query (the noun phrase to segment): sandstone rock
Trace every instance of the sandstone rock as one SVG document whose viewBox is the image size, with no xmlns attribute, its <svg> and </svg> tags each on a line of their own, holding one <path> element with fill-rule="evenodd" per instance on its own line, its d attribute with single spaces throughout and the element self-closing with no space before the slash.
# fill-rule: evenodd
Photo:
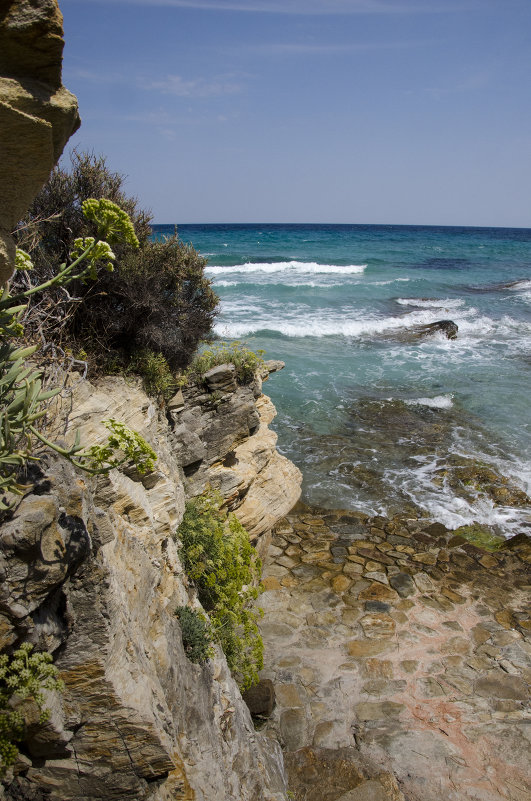
<svg viewBox="0 0 531 801">
<path fill-rule="evenodd" d="M 360 600 L 371 601 L 392 601 L 398 599 L 397 593 L 391 588 L 377 582 L 373 582 L 369 587 L 361 591 L 358 597 Z"/>
<path fill-rule="evenodd" d="M 216 366 L 207 371 L 202 377 L 208 387 L 209 391 L 220 391 L 231 392 L 235 391 L 237 387 L 236 376 L 236 369 L 234 364 L 229 363 Z"/>
<path fill-rule="evenodd" d="M 264 369 L 267 370 L 267 375 L 272 373 L 284 369 L 285 366 L 285 362 L 278 360 L 266 360 L 264 363 Z"/>
<path fill-rule="evenodd" d="M 2 143 L 2 158 L 0 162 L 0 284 L 10 277 L 13 268 L 14 246 L 11 233 L 48 177 L 51 170 L 57 162 L 68 139 L 80 125 L 76 98 L 61 86 L 62 41 L 62 18 L 56 0 L 44 0 L 40 3 L 23 0 L 6 0 L 3 5 L 0 23 L 0 136 Z"/>
<path fill-rule="evenodd" d="M 306 719 L 304 711 L 298 707 L 292 709 L 288 709 L 282 712 L 280 718 L 280 733 L 284 746 L 287 751 L 293 751 L 303 746 L 306 738 Z"/>
<path fill-rule="evenodd" d="M 389 778 L 387 785 L 383 784 L 381 780 L 369 780 L 364 782 L 354 789 L 341 796 L 337 801 L 405 801 L 404 797 L 394 779 L 390 774 L 386 774 Z"/>
<path fill-rule="evenodd" d="M 350 789 L 357 787 L 364 780 L 366 773 L 366 762 L 355 748 L 342 748 L 336 749 L 316 747 L 306 747 L 285 755 L 286 766 L 289 777 L 289 786 L 295 798 L 303 798 L 307 801 L 333 801 Z"/>
<path fill-rule="evenodd" d="M 388 640 L 354 640 L 348 643 L 348 652 L 351 656 L 355 657 L 374 656 L 388 651 L 390 646 Z"/>
<path fill-rule="evenodd" d="M 84 442 L 95 443 L 107 436 L 100 420 L 112 417 L 124 422 L 156 446 L 158 482 L 147 486 L 115 469 L 106 476 L 79 478 L 70 463 L 50 456 L 45 494 L 27 494 L 11 520 L 0 528 L 0 557 L 4 559 L 6 580 L 1 584 L 0 611 L 2 637 L 28 635 L 37 646 L 56 650 L 56 662 L 65 685 L 59 717 L 54 714 L 46 728 L 30 734 L 33 764 L 25 769 L 24 788 L 41 790 L 50 801 L 105 801 L 109 798 L 162 801 L 172 798 L 204 798 L 285 801 L 285 783 L 279 744 L 254 730 L 250 716 L 220 652 L 203 667 L 189 662 L 183 648 L 175 607 L 188 604 L 194 596 L 180 565 L 178 544 L 173 537 L 184 511 L 184 489 L 168 422 L 136 384 L 110 377 L 92 385 L 82 383 L 75 388 L 67 442 L 78 427 Z"/>
</svg>

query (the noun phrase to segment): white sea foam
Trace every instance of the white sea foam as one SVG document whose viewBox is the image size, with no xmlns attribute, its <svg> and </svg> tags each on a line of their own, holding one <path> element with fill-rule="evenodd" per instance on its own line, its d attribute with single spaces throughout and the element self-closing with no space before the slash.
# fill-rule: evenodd
<svg viewBox="0 0 531 801">
<path fill-rule="evenodd" d="M 319 264 L 312 262 L 288 261 L 284 262 L 269 263 L 265 262 L 247 262 L 243 264 L 231 266 L 225 266 L 207 265 L 206 272 L 215 275 L 238 273 L 246 273 L 259 272 L 268 273 L 287 272 L 325 274 L 362 274 L 368 265 L 341 265 Z"/>
<path fill-rule="evenodd" d="M 287 309 L 283 317 L 276 315 L 262 313 L 249 320 L 238 322 L 225 322 L 221 320 L 215 327 L 216 333 L 235 338 L 252 334 L 262 330 L 274 331 L 289 337 L 318 337 L 333 336 L 358 337 L 382 334 L 388 331 L 396 331 L 434 322 L 437 318 L 431 310 L 419 310 L 402 316 L 379 318 L 364 317 L 360 319 L 354 319 L 329 313 L 310 314 L 305 309 L 301 309 L 299 314 L 291 315 L 291 320 Z M 231 312 L 237 311 L 237 304 L 230 307 Z M 230 309 L 223 305 L 222 310 L 227 313 Z M 443 333 L 444 342 L 448 341 Z"/>
<path fill-rule="evenodd" d="M 455 309 L 463 306 L 464 300 L 458 298 L 452 299 L 448 298 L 444 299 L 410 298 L 398 298 L 397 301 L 400 305 L 417 307 L 422 308 L 445 309 Z"/>
<path fill-rule="evenodd" d="M 386 472 L 385 479 L 388 484 L 408 496 L 415 504 L 424 509 L 435 520 L 442 523 L 451 529 L 475 523 L 492 527 L 507 537 L 521 530 L 522 526 L 530 523 L 529 509 L 495 505 L 493 501 L 483 493 L 479 492 L 467 499 L 457 496 L 445 479 L 441 487 L 440 482 L 434 483 L 434 478 L 440 475 L 441 463 L 437 458 L 416 456 L 417 466 L 413 468 L 409 467 L 407 472 L 399 470 L 390 470 Z M 511 470 L 504 470 L 508 465 L 493 463 L 494 470 L 515 480 L 515 475 L 511 476 Z M 490 461 L 484 454 L 475 454 L 479 459 Z M 468 453 L 460 455 L 474 456 L 474 447 Z M 514 481 L 518 484 L 526 483 L 521 481 Z"/>
<path fill-rule="evenodd" d="M 526 291 L 531 290 L 531 280 L 524 279 L 524 280 L 519 281 L 508 288 L 512 291 L 522 291 L 522 290 Z"/>
<path fill-rule="evenodd" d="M 447 409 L 453 407 L 453 399 L 451 394 L 446 395 L 442 395 L 431 398 L 423 397 L 404 401 L 408 405 L 421 405 L 436 409 Z"/>
<path fill-rule="evenodd" d="M 371 282 L 372 285 L 377 286 L 383 286 L 392 284 L 396 282 L 408 282 L 413 279 L 407 278 L 397 278 L 393 279 L 384 281 L 377 281 Z"/>
</svg>

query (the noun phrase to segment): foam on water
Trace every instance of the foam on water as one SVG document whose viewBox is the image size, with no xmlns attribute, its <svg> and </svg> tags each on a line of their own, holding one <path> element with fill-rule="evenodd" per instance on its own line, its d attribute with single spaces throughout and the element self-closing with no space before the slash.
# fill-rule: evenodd
<svg viewBox="0 0 531 801">
<path fill-rule="evenodd" d="M 425 397 L 418 398 L 404 401 L 408 405 L 420 405 L 435 409 L 445 409 L 452 408 L 453 404 L 453 397 L 450 395 L 442 395 L 431 398 Z"/>
<path fill-rule="evenodd" d="M 221 288 L 232 287 L 260 286 L 275 287 L 313 288 L 328 289 L 344 285 L 344 282 L 331 281 L 330 279 L 323 278 L 320 280 L 309 281 L 301 277 L 300 280 L 285 280 L 276 282 L 271 280 L 261 281 L 258 273 L 255 282 L 250 282 L 246 280 L 239 281 L 235 280 L 231 281 L 220 279 L 214 279 L 214 285 Z"/>
<path fill-rule="evenodd" d="M 338 317 L 335 313 L 322 310 L 316 313 L 310 313 L 310 309 L 302 308 L 298 316 L 294 315 L 287 305 L 284 306 L 282 315 L 264 314 L 263 310 L 257 309 L 257 317 L 240 322 L 228 322 L 221 320 L 215 326 L 216 333 L 235 338 L 246 336 L 262 331 L 272 331 L 288 337 L 325 337 L 330 336 L 359 337 L 382 334 L 391 331 L 405 330 L 435 322 L 438 316 L 431 309 L 415 311 L 401 316 L 383 317 L 365 316 L 361 319 L 349 318 L 344 315 Z M 249 311 L 248 300 L 244 308 L 234 304 L 223 307 L 224 317 L 229 317 L 228 312 Z M 470 309 L 463 313 L 476 314 L 476 309 Z M 444 341 L 448 341 L 443 333 L 441 337 Z"/>
<path fill-rule="evenodd" d="M 420 298 L 398 298 L 397 301 L 400 305 L 409 306 L 413 306 L 423 308 L 446 309 L 455 309 L 464 305 L 465 301 L 459 298 L 453 299 L 448 298 L 444 299 Z"/>
<path fill-rule="evenodd" d="M 483 493 L 477 492 L 470 500 L 456 495 L 445 479 L 442 485 L 433 483 L 441 464 L 439 459 L 431 457 L 417 457 L 418 465 L 405 471 L 388 470 L 385 479 L 390 486 L 390 491 L 399 491 L 407 496 L 416 505 L 423 510 L 433 519 L 452 529 L 465 525 L 479 524 L 491 527 L 504 536 L 510 536 L 519 532 L 524 528 L 531 530 L 531 509 L 497 505 Z"/>
<path fill-rule="evenodd" d="M 392 284 L 398 282 L 408 282 L 412 279 L 408 278 L 394 278 L 394 279 L 383 281 L 375 281 L 371 282 L 373 286 L 384 286 Z"/>
<path fill-rule="evenodd" d="M 224 266 L 208 265 L 205 271 L 210 274 L 217 275 L 235 273 L 244 273 L 261 272 L 268 273 L 289 272 L 325 274 L 358 274 L 363 273 L 367 266 L 366 264 L 360 265 L 346 265 L 320 264 L 313 262 L 288 261 L 286 262 L 247 262 L 243 264 L 231 266 Z"/>
</svg>

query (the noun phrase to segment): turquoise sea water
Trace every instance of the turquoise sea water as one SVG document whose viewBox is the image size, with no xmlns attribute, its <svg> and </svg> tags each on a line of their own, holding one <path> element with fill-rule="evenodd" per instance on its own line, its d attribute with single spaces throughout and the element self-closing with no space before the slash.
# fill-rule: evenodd
<svg viewBox="0 0 531 801">
<path fill-rule="evenodd" d="M 531 334 L 531 230 L 399 226 L 265 225 L 182 225 L 178 235 L 209 259 L 207 270 L 222 301 L 215 332 L 223 339 L 237 338 L 286 363 L 286 369 L 270 378 L 266 388 L 279 411 L 274 426 L 279 435 L 279 449 L 304 471 L 304 499 L 315 504 L 384 513 L 397 511 L 410 504 L 452 527 L 475 521 L 492 525 L 505 534 L 531 527 L 531 509 L 497 503 L 476 485 L 459 492 L 446 467 L 477 459 L 529 493 L 531 489 L 531 416 L 530 412 Z M 457 340 L 449 340 L 442 334 L 412 339 L 415 326 L 450 318 L 459 326 Z M 173 233 L 174 225 L 153 227 L 155 237 Z"/>
</svg>

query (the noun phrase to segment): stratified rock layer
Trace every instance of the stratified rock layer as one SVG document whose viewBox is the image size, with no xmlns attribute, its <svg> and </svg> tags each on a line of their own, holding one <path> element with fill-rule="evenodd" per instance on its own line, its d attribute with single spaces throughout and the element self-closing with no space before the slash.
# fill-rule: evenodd
<svg viewBox="0 0 531 801">
<path fill-rule="evenodd" d="M 63 42 L 62 35 L 62 18 L 56 0 L 43 0 L 38 3 L 27 0 L 5 0 L 0 9 L 0 139 L 2 143 L 2 156 L 0 160 L 0 285 L 10 277 L 14 263 L 15 247 L 11 233 L 45 182 L 59 158 L 68 139 L 80 125 L 76 98 L 61 85 L 61 73 Z"/>
<path fill-rule="evenodd" d="M 21 636 L 54 653 L 66 690 L 60 697 L 48 700 L 53 712 L 50 722 L 28 742 L 31 760 L 25 758 L 15 767 L 19 775 L 8 798 L 16 799 L 36 787 L 48 793 L 50 801 L 105 801 L 110 798 L 161 801 L 184 799 L 231 801 L 281 801 L 286 798 L 282 759 L 279 744 L 256 731 L 221 651 L 204 666 L 192 664 L 185 655 L 175 608 L 190 604 L 198 606 L 194 590 L 183 572 L 174 535 L 183 514 L 185 497 L 184 477 L 174 449 L 178 441 L 175 430 L 137 384 L 110 377 L 92 385 L 84 381 L 73 387 L 71 399 L 65 399 L 52 436 L 70 439 L 78 428 L 84 442 L 94 444 L 108 436 L 100 421 L 111 417 L 124 422 L 151 442 L 158 455 L 155 472 L 145 477 L 115 471 L 92 479 L 78 472 L 66 461 L 50 457 L 48 470 L 35 478 L 34 488 L 20 504 L 13 519 L 0 528 L 0 570 L 4 579 L 0 599 L 0 635 L 4 648 Z M 262 429 L 256 405 L 267 401 L 238 386 L 230 394 L 230 414 L 225 408 L 219 439 L 208 438 L 203 445 L 212 463 L 224 461 L 236 438 L 242 446 Z M 238 478 L 245 496 L 261 471 Z M 208 396 L 204 399 L 214 430 L 216 409 Z"/>
</svg>

